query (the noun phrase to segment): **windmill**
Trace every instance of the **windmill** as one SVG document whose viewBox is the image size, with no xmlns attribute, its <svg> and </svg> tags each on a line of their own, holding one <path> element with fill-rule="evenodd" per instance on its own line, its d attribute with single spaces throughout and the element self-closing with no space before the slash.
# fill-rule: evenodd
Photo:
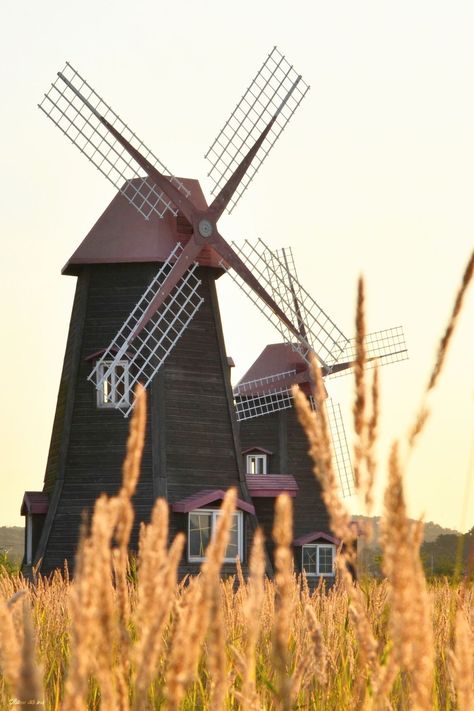
<svg viewBox="0 0 474 711">
<path fill-rule="evenodd" d="M 316 353 L 324 378 L 331 378 L 352 372 L 355 356 L 355 339 L 348 339 L 298 281 L 291 247 L 273 251 L 260 239 L 255 245 L 247 241 L 235 247 L 246 263 L 251 263 L 260 281 L 287 311 L 291 310 L 304 340 L 298 340 L 283 326 L 278 327 L 284 340 L 266 347 L 234 389 L 235 405 L 241 440 L 248 471 L 257 470 L 256 461 L 261 465 L 256 477 L 249 477 L 251 495 L 263 478 L 260 472 L 276 468 L 280 471 L 290 470 L 298 488 L 294 517 L 295 549 L 299 558 L 296 562 L 314 579 L 329 568 L 334 552 L 335 541 L 328 538 L 329 522 L 321 497 L 319 485 L 312 478 L 312 463 L 307 454 L 307 443 L 293 408 L 292 385 L 298 385 L 315 406 L 312 394 L 313 386 L 310 365 L 311 354 Z M 353 476 L 351 460 L 340 405 L 327 397 L 325 404 L 331 435 L 334 465 L 339 477 L 341 494 L 346 497 L 352 494 Z M 367 367 L 373 367 L 376 362 L 383 365 L 406 359 L 407 354 L 402 327 L 397 327 L 370 334 L 366 337 Z M 267 501 L 256 497 L 255 502 L 257 516 L 269 533 L 270 512 Z"/>
<path fill-rule="evenodd" d="M 146 519 L 156 496 L 166 496 L 172 512 L 171 532 L 182 529 L 188 532 L 187 556 L 180 569 L 181 574 L 195 571 L 216 522 L 218 503 L 226 487 L 236 485 L 239 499 L 226 559 L 231 568 L 237 556 L 246 561 L 249 533 L 258 521 L 243 469 L 214 281 L 228 270 L 306 354 L 312 347 L 291 309 L 265 287 L 235 248 L 219 233 L 217 222 L 225 210 L 232 211 L 309 89 L 307 84 L 275 46 L 266 59 L 207 154 L 214 197 L 208 206 L 197 182 L 175 177 L 68 62 L 40 104 L 40 108 L 119 191 L 115 198 L 63 270 L 79 277 L 69 333 L 43 492 L 26 492 L 21 510 L 27 517 L 27 549 L 25 568 L 40 561 L 45 572 L 72 558 L 82 509 L 90 507 L 99 492 L 116 490 L 126 422 L 117 418 L 120 412 L 127 418 L 132 408 L 131 391 L 139 380 L 150 390 L 150 421 L 142 475 L 135 502 L 137 521 Z M 134 209 L 142 221 L 139 227 L 131 213 Z"/>
<path fill-rule="evenodd" d="M 298 281 L 291 247 L 273 251 L 260 239 L 255 245 L 246 240 L 242 245 L 234 245 L 242 259 L 252 265 L 260 281 L 287 311 L 291 310 L 304 340 L 296 340 L 284 325 L 279 322 L 274 324 L 279 328 L 284 342 L 267 347 L 234 389 L 237 418 L 238 422 L 246 422 L 255 418 L 292 408 L 291 387 L 298 384 L 312 400 L 313 406 L 310 366 L 311 354 L 316 354 L 324 378 L 335 378 L 352 372 L 356 354 L 355 338 L 349 339 Z M 407 351 L 402 326 L 366 334 L 367 368 L 399 362 L 407 358 Z M 339 404 L 327 399 L 327 412 L 332 438 L 334 460 L 339 473 L 340 486 L 343 496 L 350 496 L 352 492 L 352 468 L 343 421 Z M 253 295 L 241 284 L 249 297 L 254 300 Z M 266 312 L 270 319 L 274 321 L 273 315 Z M 231 275 L 236 282 L 239 277 Z"/>
</svg>

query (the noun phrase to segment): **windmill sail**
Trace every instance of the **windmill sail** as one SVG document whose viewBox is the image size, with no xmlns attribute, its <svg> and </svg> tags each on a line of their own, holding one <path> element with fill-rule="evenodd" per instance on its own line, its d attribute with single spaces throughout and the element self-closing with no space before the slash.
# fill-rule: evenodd
<svg viewBox="0 0 474 711">
<path fill-rule="evenodd" d="M 235 271 L 228 271 L 231 277 L 280 332 L 287 343 L 302 356 L 309 366 L 311 352 L 317 353 L 319 361 L 327 370 L 337 363 L 347 346 L 348 340 L 332 320 L 291 273 L 281 254 L 274 252 L 260 239 L 255 246 L 246 240 L 242 245 L 232 245 L 243 261 L 251 268 L 261 283 L 271 295 L 300 333 L 300 337 L 296 339 L 283 322 L 279 319 L 259 300 Z"/>
<path fill-rule="evenodd" d="M 195 274 L 196 262 L 192 265 L 137 335 L 137 326 L 157 293 L 172 270 L 177 258 L 182 251 L 182 245 L 178 243 L 141 298 L 90 374 L 88 379 L 95 382 L 98 391 L 112 387 L 121 392 L 124 397 L 117 398 L 114 406 L 128 416 L 132 408 L 131 398 L 125 396 L 139 380 L 146 388 L 160 368 L 203 302 L 197 291 L 201 283 Z"/>
<path fill-rule="evenodd" d="M 213 196 L 220 191 L 267 124 L 278 113 L 277 119 L 240 184 L 228 206 L 228 210 L 230 214 L 301 102 L 309 88 L 283 55 L 274 47 L 224 126 L 204 157 L 210 162 L 209 176 L 213 184 L 212 191 Z"/>
<path fill-rule="evenodd" d="M 408 351 L 406 345 L 405 338 L 402 326 L 391 328 L 367 334 L 365 339 L 366 353 L 367 357 L 365 367 L 367 369 L 372 369 L 376 365 L 384 365 L 399 362 L 408 359 Z M 340 357 L 338 362 L 328 374 L 328 377 L 333 378 L 349 374 L 353 372 L 353 367 L 356 357 L 356 338 L 350 339 Z"/>
<path fill-rule="evenodd" d="M 264 378 L 241 383 L 234 388 L 234 399 L 237 421 L 243 421 L 292 407 L 291 386 L 287 385 L 287 381 L 296 375 L 296 370 L 286 371 L 286 372 L 268 376 Z"/>
<path fill-rule="evenodd" d="M 183 194 L 189 197 L 189 191 L 180 180 L 172 176 L 167 168 L 121 119 L 70 64 L 66 63 L 65 67 L 38 106 L 72 142 L 104 175 L 147 220 L 154 212 L 162 218 L 168 210 L 177 216 L 177 210 L 169 198 L 151 181 L 140 167 L 100 121 L 96 115 L 103 116 L 135 148 L 154 166 L 164 173 Z"/>
</svg>

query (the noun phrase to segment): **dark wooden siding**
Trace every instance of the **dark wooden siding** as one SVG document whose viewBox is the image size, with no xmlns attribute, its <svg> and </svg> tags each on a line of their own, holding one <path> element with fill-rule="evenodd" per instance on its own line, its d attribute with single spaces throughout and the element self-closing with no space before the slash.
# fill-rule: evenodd
<svg viewBox="0 0 474 711">
<path fill-rule="evenodd" d="M 321 489 L 312 472 L 312 461 L 308 454 L 308 441 L 298 421 L 294 409 L 290 409 L 248 420 L 240 423 L 240 436 L 243 449 L 253 446 L 258 446 L 274 452 L 270 460 L 270 472 L 275 473 L 290 474 L 294 476 L 299 488 L 297 495 L 293 499 L 293 530 L 294 538 L 316 530 L 330 533 L 328 512 L 321 497 Z M 266 535 L 268 555 L 273 556 L 273 545 L 270 539 L 273 520 L 274 499 L 255 499 L 257 515 Z M 287 462 L 287 469 L 279 472 L 280 461 Z M 296 559 L 300 570 L 301 558 L 297 552 Z"/>
<path fill-rule="evenodd" d="M 85 268 L 80 277 L 72 317 L 47 469 L 47 484 L 49 493 L 56 486 L 57 507 L 46 536 L 42 573 L 62 566 L 65 558 L 71 563 L 75 552 L 82 515 L 91 513 L 95 499 L 103 492 L 112 495 L 119 489 L 129 421 L 118 411 L 96 408 L 96 388 L 86 380 L 92 366 L 87 356 L 107 346 L 141 295 L 156 270 L 152 265 L 99 265 Z M 244 486 L 240 486 L 239 453 L 236 449 L 228 398 L 227 365 L 223 360 L 219 316 L 215 314 L 214 270 L 201 268 L 200 273 L 204 303 L 168 358 L 151 389 L 153 394 L 148 401 L 149 414 L 141 475 L 134 501 L 136 520 L 132 547 L 136 547 L 139 521 L 148 521 L 156 495 L 165 494 L 171 503 L 202 489 L 237 487 L 239 497 L 248 499 Z M 72 387 L 75 392 L 68 425 L 63 401 Z M 170 533 L 173 537 L 181 525 L 176 516 L 170 516 Z M 64 452 L 63 472 L 57 465 L 58 452 L 62 448 Z M 180 574 L 189 572 L 189 565 L 183 559 Z M 67 364 L 74 359 L 74 352 L 78 361 L 76 371 Z M 57 482 L 62 475 L 61 487 Z"/>
</svg>

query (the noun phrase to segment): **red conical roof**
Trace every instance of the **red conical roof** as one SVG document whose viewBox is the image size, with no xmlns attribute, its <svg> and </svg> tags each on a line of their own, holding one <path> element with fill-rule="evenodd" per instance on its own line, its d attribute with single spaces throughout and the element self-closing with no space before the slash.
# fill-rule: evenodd
<svg viewBox="0 0 474 711">
<path fill-rule="evenodd" d="M 148 221 L 119 192 L 111 202 L 63 268 L 62 273 L 77 275 L 81 267 L 88 264 L 101 264 L 147 262 L 164 262 L 178 241 L 185 245 L 189 239 L 186 229 L 178 232 L 178 220 L 169 212 L 162 218 L 153 213 Z M 198 209 L 205 209 L 207 205 L 199 181 L 192 179 L 180 179 L 191 192 L 191 199 Z M 220 257 L 210 248 L 205 248 L 198 261 L 201 265 L 219 268 Z"/>
</svg>

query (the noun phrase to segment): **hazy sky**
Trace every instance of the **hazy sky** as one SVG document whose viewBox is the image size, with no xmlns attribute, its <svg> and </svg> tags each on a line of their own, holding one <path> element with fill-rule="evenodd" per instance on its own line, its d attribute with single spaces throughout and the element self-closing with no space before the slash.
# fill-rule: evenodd
<svg viewBox="0 0 474 711">
<path fill-rule="evenodd" d="M 114 189 L 35 107 L 66 60 L 71 62 L 176 175 L 200 178 L 206 191 L 204 153 L 272 47 L 278 45 L 312 88 L 233 215 L 221 220 L 221 231 L 232 240 L 261 238 L 272 247 L 292 246 L 301 281 L 344 331 L 351 335 L 357 276 L 363 272 L 367 281 L 369 331 L 403 324 L 411 359 L 382 370 L 382 437 L 379 492 L 385 477 L 386 450 L 391 440 L 404 435 L 416 412 L 464 266 L 474 245 L 474 102 L 472 89 L 474 72 L 474 5 L 470 2 L 353 0 L 334 2 L 163 2 L 32 2 L 3 4 L 0 47 L 2 174 L 0 178 L 2 241 L 0 285 L 4 328 L 1 351 L 2 393 L 0 525 L 20 524 L 19 508 L 24 490 L 41 490 L 76 279 L 59 275 L 61 268 L 113 197 Z M 464 530 L 474 525 L 474 498 L 465 483 L 473 474 L 474 388 L 473 348 L 474 297 L 471 289 L 439 390 L 433 399 L 433 416 L 406 475 L 411 514 Z M 266 344 L 279 338 L 225 276 L 219 288 L 228 353 L 235 359 L 238 378 Z M 328 384 L 331 396 L 343 404 L 350 432 L 351 379 L 343 378 Z"/>
</svg>

